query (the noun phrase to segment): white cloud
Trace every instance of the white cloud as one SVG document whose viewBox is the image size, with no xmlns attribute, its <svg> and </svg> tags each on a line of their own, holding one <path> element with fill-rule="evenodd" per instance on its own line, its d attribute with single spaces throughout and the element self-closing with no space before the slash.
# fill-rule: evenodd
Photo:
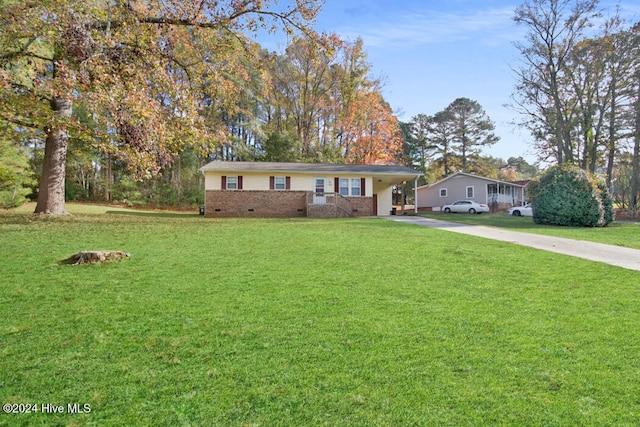
<svg viewBox="0 0 640 427">
<path fill-rule="evenodd" d="M 438 44 L 471 40 L 481 40 L 487 43 L 503 43 L 514 39 L 513 7 L 499 9 L 478 10 L 457 13 L 422 10 L 415 12 L 406 12 L 390 15 L 387 19 L 376 22 L 369 19 L 365 22 L 353 22 L 348 27 L 338 28 L 337 33 L 348 39 L 363 38 L 366 46 L 381 48 L 407 48 L 419 45 Z"/>
</svg>

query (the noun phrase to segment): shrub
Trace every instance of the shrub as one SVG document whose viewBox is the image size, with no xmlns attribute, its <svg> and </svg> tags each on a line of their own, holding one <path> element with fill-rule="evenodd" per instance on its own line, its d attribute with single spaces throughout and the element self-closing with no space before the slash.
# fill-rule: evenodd
<svg viewBox="0 0 640 427">
<path fill-rule="evenodd" d="M 24 152 L 11 141 L 4 139 L 0 139 L 0 208 L 5 209 L 17 207 L 23 204 L 27 201 L 27 197 L 32 191 L 31 186 L 35 184 L 27 156 Z"/>
<path fill-rule="evenodd" d="M 530 193 L 534 214 L 534 222 L 540 224 L 572 226 L 604 227 L 614 220 L 614 215 L 612 199 L 604 182 L 586 171 L 572 165 L 552 166 L 536 181 L 530 187 Z"/>
<path fill-rule="evenodd" d="M 146 200 L 138 188 L 138 183 L 126 176 L 125 176 L 113 184 L 112 191 L 112 200 L 116 203 L 123 203 L 130 207 L 135 206 L 146 205 Z"/>
</svg>

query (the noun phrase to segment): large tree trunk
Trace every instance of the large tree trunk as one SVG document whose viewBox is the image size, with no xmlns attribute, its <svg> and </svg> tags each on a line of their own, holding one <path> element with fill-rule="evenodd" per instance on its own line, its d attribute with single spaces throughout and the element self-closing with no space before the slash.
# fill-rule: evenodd
<svg viewBox="0 0 640 427">
<path fill-rule="evenodd" d="M 69 137 L 64 125 L 57 124 L 47 129 L 47 134 L 45 147 L 43 168 L 39 188 L 37 203 L 35 213 L 58 215 L 67 214 L 65 207 L 65 183 L 66 159 Z M 56 114 L 57 118 L 62 122 L 70 117 L 72 113 L 72 100 L 61 98 L 55 98 L 51 100 L 51 108 Z"/>
</svg>

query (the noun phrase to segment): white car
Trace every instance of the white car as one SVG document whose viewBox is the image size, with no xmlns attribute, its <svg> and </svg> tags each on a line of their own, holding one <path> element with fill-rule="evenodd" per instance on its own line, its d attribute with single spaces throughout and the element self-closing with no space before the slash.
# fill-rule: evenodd
<svg viewBox="0 0 640 427">
<path fill-rule="evenodd" d="M 526 204 L 522 206 L 515 206 L 509 209 L 508 214 L 514 216 L 527 216 L 532 217 L 533 215 L 532 207 L 530 204 Z"/>
<path fill-rule="evenodd" d="M 489 207 L 485 204 L 480 204 L 476 202 L 469 200 L 462 200 L 454 202 L 453 204 L 443 205 L 442 210 L 446 213 L 462 213 L 479 214 L 485 212 L 489 212 Z"/>
</svg>

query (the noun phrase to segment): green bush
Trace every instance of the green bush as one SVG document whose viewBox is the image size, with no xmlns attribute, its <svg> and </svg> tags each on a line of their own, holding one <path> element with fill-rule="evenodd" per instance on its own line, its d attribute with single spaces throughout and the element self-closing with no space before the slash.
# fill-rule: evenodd
<svg viewBox="0 0 640 427">
<path fill-rule="evenodd" d="M 552 166 L 536 181 L 530 185 L 530 193 L 534 214 L 534 222 L 540 224 L 570 226 L 604 227 L 614 220 L 612 199 L 605 184 L 595 176 L 573 165 Z"/>
<path fill-rule="evenodd" d="M 139 191 L 138 184 L 130 178 L 125 176 L 113 184 L 112 191 L 112 200 L 116 203 L 122 203 L 131 207 L 145 205 L 147 201 L 142 193 Z"/>
<path fill-rule="evenodd" d="M 0 208 L 7 209 L 17 207 L 23 204 L 27 201 L 27 197 L 32 191 L 31 186 L 35 184 L 27 156 L 24 151 L 17 146 L 11 141 L 4 139 L 0 139 Z"/>
</svg>

